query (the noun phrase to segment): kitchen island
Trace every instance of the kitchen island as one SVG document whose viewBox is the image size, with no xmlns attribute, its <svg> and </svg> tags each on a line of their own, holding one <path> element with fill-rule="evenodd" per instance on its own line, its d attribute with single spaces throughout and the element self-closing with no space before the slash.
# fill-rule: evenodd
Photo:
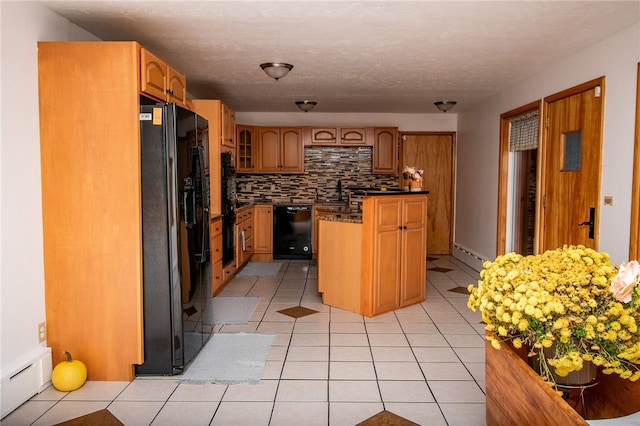
<svg viewBox="0 0 640 426">
<path fill-rule="evenodd" d="M 319 218 L 318 277 L 318 288 L 325 304 L 370 317 L 423 301 L 426 293 L 426 233 L 427 191 L 413 192 L 399 192 L 395 191 L 371 194 L 364 197 L 361 214 L 340 213 Z"/>
</svg>

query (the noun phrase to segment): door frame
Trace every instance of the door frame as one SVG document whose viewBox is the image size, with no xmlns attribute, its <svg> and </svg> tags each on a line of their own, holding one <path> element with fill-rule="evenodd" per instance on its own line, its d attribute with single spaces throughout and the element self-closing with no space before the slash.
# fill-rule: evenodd
<svg viewBox="0 0 640 426">
<path fill-rule="evenodd" d="M 633 170 L 632 187 L 632 194 L 631 212 L 630 233 L 629 259 L 638 259 L 640 256 L 640 170 L 640 63 L 639 61 L 637 71 L 636 102 L 636 114 L 635 125 L 634 148 Z"/>
<path fill-rule="evenodd" d="M 509 151 L 510 119 L 525 113 L 532 112 L 537 109 L 540 117 L 539 123 L 538 152 L 537 172 L 536 181 L 536 194 L 539 194 L 542 167 L 541 166 L 542 156 L 540 155 L 542 151 L 541 140 L 543 119 L 542 108 L 542 100 L 538 100 L 501 114 L 500 119 L 500 135 L 499 156 L 498 189 L 497 222 L 497 228 L 496 255 L 504 255 L 506 250 L 508 203 L 509 163 Z M 539 227 L 540 196 L 536 195 L 536 215 L 534 239 L 534 252 L 538 253 Z"/>
<path fill-rule="evenodd" d="M 441 136 L 450 136 L 452 140 L 451 187 L 450 191 L 451 207 L 451 213 L 449 235 L 449 248 L 452 254 L 453 250 L 453 241 L 455 241 L 455 229 L 456 203 L 455 197 L 456 191 L 457 141 L 457 131 L 399 131 L 398 136 L 400 143 L 400 147 L 398 155 L 399 162 L 402 161 L 404 153 L 404 135 Z M 400 165 L 401 168 L 404 165 Z"/>
</svg>

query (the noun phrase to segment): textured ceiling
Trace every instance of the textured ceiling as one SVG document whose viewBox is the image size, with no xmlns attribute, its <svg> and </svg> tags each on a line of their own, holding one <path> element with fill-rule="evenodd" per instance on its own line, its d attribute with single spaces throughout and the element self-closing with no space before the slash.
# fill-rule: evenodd
<svg viewBox="0 0 640 426">
<path fill-rule="evenodd" d="M 295 100 L 314 100 L 319 103 L 313 112 L 368 112 L 413 113 L 438 112 L 432 104 L 439 100 L 457 100 L 453 113 L 484 99 L 548 66 L 640 21 L 640 1 L 250 1 L 61 1 L 40 2 L 104 40 L 136 40 L 186 75 L 188 92 L 195 98 L 221 99 L 238 111 L 296 111 Z M 295 66 L 289 75 L 276 82 L 265 75 L 258 65 L 264 62 L 286 62 Z"/>
</svg>

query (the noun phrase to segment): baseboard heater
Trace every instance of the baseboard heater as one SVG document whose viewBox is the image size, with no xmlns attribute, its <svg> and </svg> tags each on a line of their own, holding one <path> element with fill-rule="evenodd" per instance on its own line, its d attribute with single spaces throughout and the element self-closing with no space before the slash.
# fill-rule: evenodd
<svg viewBox="0 0 640 426">
<path fill-rule="evenodd" d="M 483 263 L 488 259 L 485 259 L 468 249 L 458 244 L 454 243 L 452 256 L 478 272 L 483 269 Z"/>
<path fill-rule="evenodd" d="M 51 348 L 47 347 L 39 347 L 20 360 L 7 367 L 2 369 L 0 384 L 0 419 L 2 419 L 33 396 L 44 390 L 49 384 L 51 380 L 52 364 Z"/>
</svg>

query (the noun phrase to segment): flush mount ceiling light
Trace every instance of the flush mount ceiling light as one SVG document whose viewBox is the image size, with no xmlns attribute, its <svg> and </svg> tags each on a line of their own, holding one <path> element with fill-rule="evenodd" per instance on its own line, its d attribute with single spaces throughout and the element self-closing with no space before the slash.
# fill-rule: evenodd
<svg viewBox="0 0 640 426">
<path fill-rule="evenodd" d="M 271 62 L 267 63 L 262 63 L 260 66 L 268 76 L 276 80 L 276 81 L 283 77 L 287 75 L 289 71 L 294 67 L 292 65 L 285 63 L 276 63 Z"/>
<path fill-rule="evenodd" d="M 434 103 L 434 104 L 438 109 L 444 113 L 445 113 L 457 104 L 457 102 L 455 101 L 439 101 Z"/>
<path fill-rule="evenodd" d="M 306 100 L 302 101 L 296 101 L 295 103 L 301 111 L 307 112 L 311 110 L 317 105 L 317 101 L 311 101 Z"/>
</svg>

